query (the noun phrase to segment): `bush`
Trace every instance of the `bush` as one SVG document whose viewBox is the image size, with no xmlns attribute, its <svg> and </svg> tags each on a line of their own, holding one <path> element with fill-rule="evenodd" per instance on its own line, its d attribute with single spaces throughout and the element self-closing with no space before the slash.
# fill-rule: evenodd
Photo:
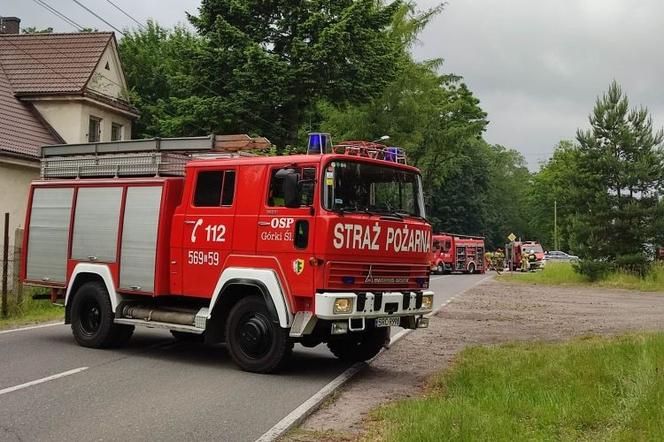
<svg viewBox="0 0 664 442">
<path fill-rule="evenodd" d="M 617 268 L 624 271 L 643 277 L 650 272 L 651 264 L 644 253 L 633 253 L 635 254 L 621 255 L 616 257 L 615 263 Z"/>
<path fill-rule="evenodd" d="M 574 271 L 581 275 L 585 276 L 589 281 L 593 282 L 598 281 L 606 276 L 614 270 L 613 264 L 606 261 L 584 259 L 573 263 Z"/>
</svg>

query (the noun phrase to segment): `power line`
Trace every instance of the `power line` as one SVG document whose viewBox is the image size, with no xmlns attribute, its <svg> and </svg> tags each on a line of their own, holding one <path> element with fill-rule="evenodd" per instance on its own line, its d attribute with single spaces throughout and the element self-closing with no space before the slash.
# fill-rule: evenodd
<svg viewBox="0 0 664 442">
<path fill-rule="evenodd" d="M 33 0 L 37 5 L 41 6 L 45 9 L 75 28 L 80 31 L 83 27 L 65 15 L 42 0 Z"/>
<path fill-rule="evenodd" d="M 114 26 L 109 22 L 99 15 L 81 3 L 77 0 L 71 0 L 75 3 L 100 20 L 112 28 L 119 33 L 124 36 L 125 34 L 124 32 Z"/>
<path fill-rule="evenodd" d="M 140 29 L 144 30 L 145 28 L 143 24 L 137 20 L 131 15 L 125 11 L 116 4 L 110 0 L 106 0 L 106 1 L 119 11 L 132 20 L 138 25 Z"/>
</svg>

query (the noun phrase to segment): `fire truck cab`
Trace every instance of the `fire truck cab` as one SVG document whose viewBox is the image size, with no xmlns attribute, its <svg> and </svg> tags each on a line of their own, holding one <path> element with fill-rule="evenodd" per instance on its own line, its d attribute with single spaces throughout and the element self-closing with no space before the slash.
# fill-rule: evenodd
<svg viewBox="0 0 664 442">
<path fill-rule="evenodd" d="M 169 329 L 177 340 L 212 343 L 225 342 L 234 361 L 244 370 L 269 373 L 283 366 L 295 342 L 311 347 L 324 342 L 337 357 L 350 361 L 368 360 L 389 343 L 390 327 L 419 328 L 429 325 L 424 315 L 433 310 L 433 293 L 428 290 L 431 229 L 425 219 L 421 180 L 418 170 L 406 164 L 401 151 L 370 143 L 350 142 L 335 146 L 325 143 L 316 154 L 268 157 L 247 155 L 245 151 L 219 151 L 224 138 L 205 137 L 49 146 L 42 148 L 42 180 L 33 182 L 29 196 L 21 274 L 24 283 L 51 288 L 52 298 L 65 297 L 65 322 L 71 324 L 75 340 L 82 346 L 98 348 L 123 345 L 137 326 Z"/>
<path fill-rule="evenodd" d="M 528 259 L 528 269 L 533 270 L 542 269 L 544 266 L 544 252 L 540 243 L 533 241 L 517 241 L 506 244 L 505 249 L 505 255 L 509 268 L 513 271 L 523 268 L 522 259 Z"/>
<path fill-rule="evenodd" d="M 485 251 L 484 238 L 475 236 L 461 235 L 445 233 L 433 235 L 431 266 L 431 270 L 440 274 L 455 272 L 459 272 L 472 274 L 477 273 L 484 273 L 485 269 L 484 255 Z"/>
</svg>

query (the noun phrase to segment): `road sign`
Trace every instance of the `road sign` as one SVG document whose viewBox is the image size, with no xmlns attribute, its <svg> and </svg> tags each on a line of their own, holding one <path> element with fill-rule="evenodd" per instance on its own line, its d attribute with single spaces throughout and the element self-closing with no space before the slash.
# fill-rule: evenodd
<svg viewBox="0 0 664 442">
<path fill-rule="evenodd" d="M 508 240 L 511 242 L 515 241 L 516 237 L 513 233 L 510 233 L 509 237 L 508 235 Z"/>
</svg>

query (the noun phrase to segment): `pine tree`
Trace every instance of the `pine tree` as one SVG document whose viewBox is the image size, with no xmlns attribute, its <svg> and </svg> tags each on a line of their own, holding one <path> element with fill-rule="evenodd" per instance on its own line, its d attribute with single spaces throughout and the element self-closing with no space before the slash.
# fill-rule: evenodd
<svg viewBox="0 0 664 442">
<path fill-rule="evenodd" d="M 576 248 L 587 259 L 615 264 L 620 268 L 643 273 L 646 268 L 648 248 L 661 241 L 662 205 L 660 198 L 664 185 L 664 158 L 662 148 L 664 136 L 662 130 L 655 131 L 648 111 L 644 108 L 630 108 L 628 98 L 615 80 L 604 95 L 597 99 L 593 112 L 589 117 L 591 129 L 576 131 L 579 144 L 578 175 L 573 178 L 571 199 L 575 202 L 576 212 L 572 218 L 571 228 Z"/>
</svg>

